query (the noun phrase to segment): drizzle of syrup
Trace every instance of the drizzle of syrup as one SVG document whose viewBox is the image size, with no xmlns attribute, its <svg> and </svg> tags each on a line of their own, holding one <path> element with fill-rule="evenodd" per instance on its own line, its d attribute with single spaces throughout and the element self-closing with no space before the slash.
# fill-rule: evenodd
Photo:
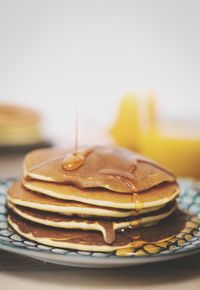
<svg viewBox="0 0 200 290">
<path fill-rule="evenodd" d="M 129 180 L 124 180 L 124 181 L 130 189 L 132 193 L 132 197 L 131 195 L 132 198 L 133 210 L 138 211 L 138 215 L 141 209 L 143 209 L 144 205 L 142 201 L 141 203 L 141 195 L 139 200 L 138 197 L 139 193 L 135 191 L 137 190 L 137 189 L 133 183 L 134 182 L 132 182 Z"/>
<path fill-rule="evenodd" d="M 75 151 L 72 153 L 67 154 L 64 158 L 64 159 L 62 163 L 63 167 L 64 170 L 69 171 L 77 169 L 81 167 L 84 163 L 86 158 L 91 151 L 90 150 L 88 151 L 87 149 L 82 151 L 78 151 L 78 114 L 77 105 L 76 103 L 75 121 Z"/>
<path fill-rule="evenodd" d="M 64 170 L 69 171 L 74 170 L 79 168 L 84 164 L 87 157 L 93 150 L 90 148 L 86 149 L 82 151 L 79 151 L 67 154 L 64 159 L 62 163 L 63 167 Z"/>
<path fill-rule="evenodd" d="M 108 175 L 115 176 L 118 178 L 123 179 L 131 179 L 133 178 L 133 174 L 130 172 L 124 172 L 118 169 L 110 168 L 101 168 L 103 169 L 99 170 L 99 173 L 104 175 Z"/>
<path fill-rule="evenodd" d="M 104 234 L 103 234 L 105 242 L 108 244 L 112 244 L 115 241 L 116 235 L 115 229 L 113 227 L 113 222 L 111 221 L 107 222 L 109 221 L 100 221 L 98 222 L 104 229 Z"/>
<path fill-rule="evenodd" d="M 134 163 L 133 166 L 129 169 L 130 170 L 125 172 L 118 169 L 111 168 L 104 168 L 99 171 L 100 174 L 107 175 L 116 176 L 114 177 L 118 178 L 124 182 L 130 190 L 132 194 L 131 199 L 132 199 L 133 209 L 133 215 L 139 215 L 144 206 L 143 202 L 141 200 L 141 195 L 139 200 L 138 198 L 138 194 L 137 189 L 132 180 L 134 179 L 134 173 L 133 173 L 136 168 L 136 166 Z M 138 227 L 140 225 L 140 221 L 139 223 Z"/>
<path fill-rule="evenodd" d="M 120 175 L 119 178 L 123 179 L 123 180 L 130 189 L 132 194 L 131 196 L 133 208 L 132 211 L 132 215 L 135 216 L 139 215 L 141 210 L 142 210 L 144 206 L 143 202 L 141 202 L 141 195 L 139 200 L 138 198 L 138 194 L 140 193 L 136 192 L 137 189 L 133 183 L 133 182 L 128 179 L 122 178 Z M 141 223 L 141 220 L 138 220 L 138 224 L 137 227 L 139 227 Z"/>
<path fill-rule="evenodd" d="M 139 200 L 138 197 L 139 193 L 135 191 L 137 191 L 137 189 L 135 185 L 134 185 L 132 181 L 128 179 L 124 179 L 124 181 L 130 189 L 132 194 L 131 196 L 133 208 L 133 215 L 139 215 L 144 206 L 143 202 L 141 200 L 141 195 L 140 198 Z M 134 228 L 139 228 L 141 224 L 141 219 L 138 219 L 138 221 L 137 226 L 134 226 Z M 138 233 L 138 238 L 139 240 L 140 236 Z"/>
</svg>

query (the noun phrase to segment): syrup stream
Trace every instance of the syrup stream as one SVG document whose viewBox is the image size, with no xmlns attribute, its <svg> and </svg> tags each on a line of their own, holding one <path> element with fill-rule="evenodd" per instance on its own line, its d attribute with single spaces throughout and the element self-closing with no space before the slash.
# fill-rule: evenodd
<svg viewBox="0 0 200 290">
<path fill-rule="evenodd" d="M 76 103 L 75 119 L 75 152 L 78 152 L 78 107 Z"/>
</svg>

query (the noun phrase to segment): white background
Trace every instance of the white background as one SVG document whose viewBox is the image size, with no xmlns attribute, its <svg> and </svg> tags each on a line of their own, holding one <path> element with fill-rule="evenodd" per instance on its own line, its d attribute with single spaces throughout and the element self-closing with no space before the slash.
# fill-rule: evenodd
<svg viewBox="0 0 200 290">
<path fill-rule="evenodd" d="M 80 128 L 82 135 L 89 136 L 98 127 L 110 126 L 115 116 L 118 102 L 123 94 L 128 91 L 147 93 L 153 90 L 158 96 L 160 112 L 169 118 L 178 118 L 199 122 L 200 102 L 200 1 L 196 0 L 105 0 L 67 0 L 0 0 L 0 100 L 32 106 L 43 113 L 48 123 L 48 130 L 59 138 L 63 137 L 70 138 L 74 129 L 74 104 L 76 98 L 79 104 Z"/>
</svg>

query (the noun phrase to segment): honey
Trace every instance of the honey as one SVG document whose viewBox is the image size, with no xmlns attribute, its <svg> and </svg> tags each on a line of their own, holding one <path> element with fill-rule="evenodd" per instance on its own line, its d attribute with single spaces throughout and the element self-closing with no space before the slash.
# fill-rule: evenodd
<svg viewBox="0 0 200 290">
<path fill-rule="evenodd" d="M 69 171 L 77 169 L 81 167 L 85 162 L 85 160 L 90 153 L 92 153 L 92 149 L 85 149 L 85 150 L 72 153 L 67 154 L 64 158 L 63 163 L 63 169 L 67 171 L 69 170 Z"/>
</svg>

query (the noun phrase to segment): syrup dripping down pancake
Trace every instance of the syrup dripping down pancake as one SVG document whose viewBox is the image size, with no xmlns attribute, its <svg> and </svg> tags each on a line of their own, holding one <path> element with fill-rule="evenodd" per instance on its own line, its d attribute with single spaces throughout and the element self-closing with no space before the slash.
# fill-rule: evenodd
<svg viewBox="0 0 200 290">
<path fill-rule="evenodd" d="M 25 188 L 20 182 L 15 182 L 11 187 L 8 192 L 8 201 L 16 205 L 20 205 L 26 207 L 46 211 L 55 212 L 67 215 L 78 215 L 91 216 L 112 217 L 118 218 L 123 217 L 133 216 L 157 210 L 161 208 L 162 206 L 155 207 L 137 210 L 118 209 L 100 206 L 73 201 L 55 198 L 47 195 L 34 192 Z"/>
<path fill-rule="evenodd" d="M 160 206 L 164 205 L 174 199 L 179 195 L 179 187 L 176 182 L 170 183 L 163 183 L 157 186 L 147 190 L 134 195 L 129 193 L 123 194 L 115 192 L 100 188 L 86 189 L 81 189 L 70 185 L 39 181 L 37 180 L 28 180 L 26 179 L 22 181 L 25 188 L 46 195 L 56 198 L 61 199 L 70 200 L 101 206 L 123 209 L 134 209 L 139 210 L 144 208 L 148 208 Z"/>
<path fill-rule="evenodd" d="M 155 226 L 135 229 L 130 229 L 118 230 L 117 232 L 115 241 L 111 244 L 106 244 L 101 233 L 94 231 L 70 230 L 54 228 L 38 224 L 28 221 L 13 213 L 9 213 L 8 220 L 9 223 L 17 233 L 31 240 L 47 245 L 55 247 L 85 251 L 112 252 L 118 250 L 123 256 L 123 249 L 131 250 L 133 255 L 136 249 L 139 248 L 148 243 L 155 244 L 168 241 L 183 231 L 187 223 L 189 215 L 177 209 L 172 215 Z"/>
<path fill-rule="evenodd" d="M 143 214 L 133 217 L 126 218 L 105 220 L 106 219 L 100 218 L 82 217 L 61 215 L 61 214 L 54 213 L 42 211 L 15 205 L 9 202 L 8 207 L 14 211 L 18 215 L 30 221 L 45 225 L 52 227 L 70 229 L 90 230 L 99 231 L 103 234 L 104 239 L 106 243 L 111 244 L 115 240 L 116 236 L 116 230 L 129 227 L 147 226 L 158 223 L 158 222 L 167 217 L 175 211 L 176 207 L 176 202 L 173 202 L 158 210 L 150 213 Z"/>
<path fill-rule="evenodd" d="M 165 169 L 160 167 L 152 161 L 128 150 L 123 148 L 98 146 L 92 148 L 91 152 L 87 157 L 83 165 L 75 170 L 64 170 L 62 165 L 66 155 L 71 153 L 68 150 L 50 149 L 35 150 L 27 155 L 24 162 L 24 176 L 39 180 L 52 182 L 72 184 L 80 188 L 100 187 L 123 193 L 137 192 L 145 190 L 166 181 L 171 182 L 175 181 L 175 176 Z"/>
</svg>

